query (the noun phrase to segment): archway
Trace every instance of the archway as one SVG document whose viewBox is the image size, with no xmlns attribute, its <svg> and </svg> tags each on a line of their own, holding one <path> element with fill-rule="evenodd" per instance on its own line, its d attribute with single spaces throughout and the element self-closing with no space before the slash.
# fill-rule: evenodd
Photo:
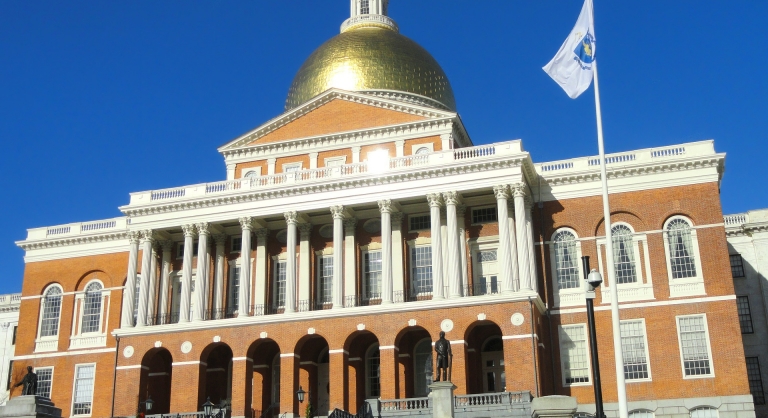
<svg viewBox="0 0 768 418">
<path fill-rule="evenodd" d="M 377 398 L 381 396 L 380 377 L 380 363 L 379 340 L 371 331 L 356 331 L 348 337 L 345 343 L 345 349 L 349 354 L 345 366 L 347 373 L 346 384 L 348 397 L 348 407 L 350 411 L 357 411 L 367 398 Z"/>
<path fill-rule="evenodd" d="M 315 411 L 315 415 L 323 416 L 328 415 L 330 383 L 328 360 L 329 345 L 325 338 L 319 335 L 308 335 L 299 340 L 294 351 L 298 355 L 301 360 L 299 364 L 299 384 L 303 389 L 307 391 L 307 399 L 312 405 Z M 304 411 L 300 411 L 299 415 L 303 415 Z M 324 359 L 324 363 L 319 362 Z"/>
<path fill-rule="evenodd" d="M 172 383 L 172 364 L 173 360 L 169 351 L 164 348 L 154 348 L 146 353 L 143 358 L 141 363 L 142 369 L 140 377 L 139 391 L 138 398 L 140 402 L 150 397 L 155 402 L 151 413 L 156 414 L 166 414 L 170 412 L 171 385 Z"/>
<path fill-rule="evenodd" d="M 467 392 L 471 394 L 482 393 L 502 392 L 506 391 L 506 379 L 502 335 L 500 327 L 491 321 L 477 321 L 468 328 L 464 338 L 467 343 L 466 369 L 467 373 Z"/>
<path fill-rule="evenodd" d="M 432 353 L 432 338 L 429 332 L 417 325 L 403 330 L 398 334 L 394 345 L 399 349 L 398 364 L 400 372 L 398 373 L 400 389 L 397 397 L 425 397 L 429 392 L 428 385 L 432 383 L 433 376 L 432 369 L 433 358 Z"/>
<path fill-rule="evenodd" d="M 201 362 L 205 365 L 200 368 L 201 373 L 200 378 L 200 384 L 203 389 L 198 400 L 198 405 L 202 405 L 208 397 L 214 405 L 221 405 L 223 401 L 231 402 L 232 363 L 233 353 L 230 347 L 223 343 L 214 343 L 205 348 L 201 355 Z"/>
<path fill-rule="evenodd" d="M 251 396 L 251 406 L 253 417 L 258 418 L 262 415 L 270 417 L 280 412 L 280 348 L 274 340 L 268 339 L 260 339 L 251 344 L 248 351 L 248 357 L 253 359 L 252 374 L 246 374 L 246 388 L 252 381 Z"/>
</svg>

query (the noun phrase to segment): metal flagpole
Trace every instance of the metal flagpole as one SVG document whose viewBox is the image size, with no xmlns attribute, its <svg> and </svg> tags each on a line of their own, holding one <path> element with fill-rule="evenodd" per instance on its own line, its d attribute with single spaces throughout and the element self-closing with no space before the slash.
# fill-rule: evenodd
<svg viewBox="0 0 768 418">
<path fill-rule="evenodd" d="M 597 127 L 599 154 L 602 184 L 602 194 L 606 243 L 606 259 L 608 274 L 608 286 L 610 287 L 611 307 L 612 327 L 618 399 L 620 418 L 628 418 L 628 411 L 623 360 L 620 331 L 620 319 L 618 305 L 618 295 L 615 274 L 613 246 L 610 219 L 610 213 L 606 169 L 599 90 L 597 66 L 596 59 L 593 63 L 595 101 L 597 122 Z"/>
</svg>

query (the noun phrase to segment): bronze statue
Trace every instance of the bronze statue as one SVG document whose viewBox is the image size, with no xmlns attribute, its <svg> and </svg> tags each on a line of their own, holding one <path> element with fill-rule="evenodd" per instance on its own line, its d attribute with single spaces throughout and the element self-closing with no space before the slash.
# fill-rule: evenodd
<svg viewBox="0 0 768 418">
<path fill-rule="evenodd" d="M 33 368 L 31 366 L 27 366 L 27 373 L 20 382 L 19 382 L 13 387 L 17 387 L 23 385 L 22 396 L 29 395 L 36 395 L 37 384 L 38 380 L 36 373 L 33 372 Z"/>
<path fill-rule="evenodd" d="M 441 370 L 442 372 L 442 381 L 450 381 L 451 376 L 452 358 L 452 354 L 450 342 L 445 337 L 445 332 L 441 331 L 439 334 L 440 338 L 435 343 L 434 347 L 437 355 L 436 360 L 436 370 L 437 374 L 434 381 L 441 381 Z"/>
</svg>

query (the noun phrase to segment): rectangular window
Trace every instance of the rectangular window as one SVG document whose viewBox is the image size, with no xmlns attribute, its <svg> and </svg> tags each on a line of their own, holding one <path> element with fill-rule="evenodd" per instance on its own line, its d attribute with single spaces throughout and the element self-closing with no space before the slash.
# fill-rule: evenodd
<svg viewBox="0 0 768 418">
<path fill-rule="evenodd" d="M 242 243 L 242 237 L 233 237 L 232 239 L 231 248 L 231 252 L 234 253 L 238 253 L 241 251 Z"/>
<path fill-rule="evenodd" d="M 10 360 L 9 363 L 8 368 L 8 372 L 6 386 L 6 390 L 10 390 L 11 388 L 11 382 L 13 371 L 13 360 Z"/>
<path fill-rule="evenodd" d="M 427 246 L 417 247 L 411 249 L 412 263 L 412 280 L 414 292 L 417 294 L 428 294 L 432 292 L 433 279 L 432 276 L 432 258 L 431 247 Z"/>
<path fill-rule="evenodd" d="M 16 339 L 18 326 L 13 326 L 12 344 L 13 345 L 17 344 L 16 343 Z"/>
<path fill-rule="evenodd" d="M 694 316 L 688 316 L 678 317 L 678 331 L 683 365 L 684 377 L 711 376 L 712 372 L 709 349 L 709 339 L 707 333 L 706 323 L 704 315 L 698 315 Z"/>
<path fill-rule="evenodd" d="M 275 285 L 274 294 L 275 302 L 276 306 L 281 307 L 285 305 L 286 277 L 286 261 L 282 260 L 277 262 L 275 266 Z"/>
<path fill-rule="evenodd" d="M 177 258 L 181 259 L 184 255 L 184 243 L 182 242 L 177 244 Z M 196 240 L 193 244 L 193 257 L 196 257 L 198 254 L 198 243 Z"/>
<path fill-rule="evenodd" d="M 318 302 L 322 304 L 325 303 L 332 303 L 333 299 L 332 298 L 333 274 L 333 256 L 321 256 L 318 260 Z"/>
<path fill-rule="evenodd" d="M 431 220 L 430 215 L 422 215 L 418 216 L 409 216 L 409 231 L 427 230 L 431 229 Z"/>
<path fill-rule="evenodd" d="M 737 306 L 740 326 L 742 334 L 749 334 L 753 333 L 753 329 L 750 308 L 748 298 L 748 296 L 737 296 Z"/>
<path fill-rule="evenodd" d="M 497 216 L 497 211 L 496 207 L 488 207 L 484 208 L 472 209 L 472 223 L 474 224 L 494 222 L 498 221 Z"/>
<path fill-rule="evenodd" d="M 238 264 L 230 267 L 229 294 L 229 307 L 228 312 L 233 313 L 239 309 L 239 294 L 240 274 L 241 268 Z"/>
<path fill-rule="evenodd" d="M 746 357 L 747 372 L 748 380 L 754 404 L 759 405 L 764 405 L 765 401 L 758 357 Z"/>
<path fill-rule="evenodd" d="M 36 395 L 50 399 L 51 396 L 52 382 L 53 367 L 46 367 L 44 368 L 35 368 L 34 371 L 37 375 L 38 380 L 37 385 Z"/>
<path fill-rule="evenodd" d="M 370 251 L 365 253 L 363 266 L 364 272 L 364 292 L 363 294 L 365 299 L 379 299 L 381 295 L 382 256 L 380 251 Z"/>
<path fill-rule="evenodd" d="M 564 381 L 566 385 L 590 382 L 589 363 L 586 340 L 586 328 L 584 324 L 578 325 L 560 326 L 560 333 L 561 363 Z"/>
<path fill-rule="evenodd" d="M 621 343 L 622 347 L 625 378 L 627 380 L 649 379 L 649 373 L 648 362 L 646 349 L 647 345 L 644 324 L 642 320 L 635 320 L 631 321 L 621 321 L 620 326 Z"/>
<path fill-rule="evenodd" d="M 733 254 L 729 256 L 730 260 L 731 269 L 733 278 L 738 278 L 745 277 L 745 275 L 742 256 L 739 254 Z"/>
<path fill-rule="evenodd" d="M 360 14 L 369 14 L 369 0 L 361 0 L 361 5 Z"/>
<path fill-rule="evenodd" d="M 77 365 L 75 372 L 74 393 L 72 411 L 72 415 L 90 415 L 91 411 L 94 385 L 95 369 L 95 364 L 89 365 Z"/>
</svg>

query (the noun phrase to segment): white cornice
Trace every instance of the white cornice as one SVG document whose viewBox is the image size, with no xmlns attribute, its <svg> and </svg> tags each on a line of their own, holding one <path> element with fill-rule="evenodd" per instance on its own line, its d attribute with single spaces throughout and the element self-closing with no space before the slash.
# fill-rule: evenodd
<svg viewBox="0 0 768 418">
<path fill-rule="evenodd" d="M 324 105 L 336 99 L 412 114 L 429 118 L 456 118 L 456 113 L 418 105 L 405 103 L 395 100 L 332 88 L 296 108 L 292 109 L 261 125 L 255 129 L 219 147 L 218 151 L 223 154 L 228 150 L 246 145 Z"/>
<path fill-rule="evenodd" d="M 16 245 L 27 251 L 52 248 L 66 246 L 104 242 L 109 241 L 118 241 L 128 239 L 128 231 L 122 231 L 120 232 L 111 232 L 86 236 L 69 237 L 58 239 L 49 239 L 32 241 L 28 240 L 21 241 L 17 241 Z"/>
</svg>

